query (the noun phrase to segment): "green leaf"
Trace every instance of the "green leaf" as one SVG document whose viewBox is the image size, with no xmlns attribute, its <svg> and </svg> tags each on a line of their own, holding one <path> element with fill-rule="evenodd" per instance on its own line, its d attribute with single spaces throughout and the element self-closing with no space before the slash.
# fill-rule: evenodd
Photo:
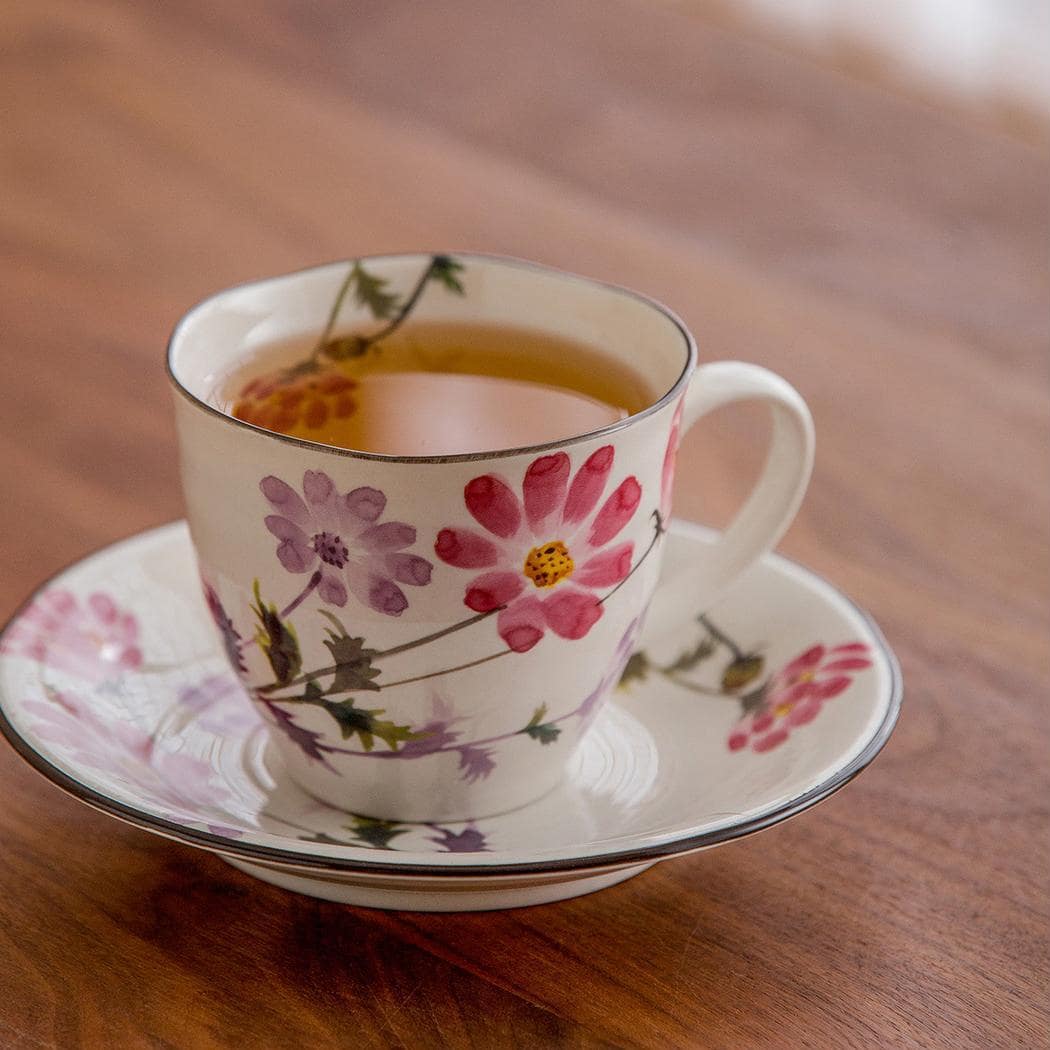
<svg viewBox="0 0 1050 1050">
<path fill-rule="evenodd" d="M 547 711 L 547 706 L 544 702 L 536 709 L 529 723 L 520 732 L 525 734 L 545 745 L 551 744 L 557 740 L 561 732 L 560 728 L 553 724 L 544 722 Z"/>
<path fill-rule="evenodd" d="M 394 848 L 389 844 L 394 838 L 407 832 L 409 828 L 396 822 L 364 817 L 354 816 L 352 825 L 346 830 L 351 831 L 353 839 L 377 849 L 388 850 Z"/>
<path fill-rule="evenodd" d="M 356 735 L 364 750 L 369 752 L 374 749 L 376 737 L 384 741 L 391 750 L 396 751 L 400 743 L 419 739 L 427 734 L 415 732 L 407 725 L 400 725 L 388 720 L 382 720 L 378 716 L 383 714 L 386 709 L 371 709 L 357 708 L 352 699 L 337 702 L 321 699 L 315 702 L 330 714 L 339 726 L 343 738 L 348 739 Z"/>
<path fill-rule="evenodd" d="M 335 837 L 323 832 L 296 836 L 300 841 L 345 846 L 360 843 L 379 849 L 392 849 L 390 841 L 412 829 L 408 826 L 393 822 L 354 815 L 353 824 L 345 827 L 351 834 L 350 840 Z"/>
<path fill-rule="evenodd" d="M 691 649 L 685 651 L 671 664 L 664 669 L 666 673 L 679 673 L 689 671 L 711 656 L 716 651 L 718 643 L 711 635 L 705 635 L 698 644 Z"/>
<path fill-rule="evenodd" d="M 261 598 L 259 582 L 256 578 L 253 589 L 256 603 L 251 607 L 259 622 L 256 632 L 256 640 L 269 662 L 277 682 L 282 685 L 288 683 L 300 672 L 302 665 L 301 655 L 296 635 L 291 625 L 282 621 L 279 616 L 275 604 L 266 605 Z"/>
<path fill-rule="evenodd" d="M 640 650 L 633 653 L 629 658 L 624 668 L 617 686 L 618 689 L 624 689 L 634 681 L 645 681 L 651 668 L 650 660 L 644 651 Z"/>
<path fill-rule="evenodd" d="M 308 835 L 301 834 L 295 837 L 301 841 L 319 843 L 338 845 L 349 845 L 346 841 L 331 836 L 324 832 L 318 832 Z"/>
<path fill-rule="evenodd" d="M 376 320 L 393 318 L 399 305 L 398 295 L 387 290 L 388 280 L 370 273 L 361 266 L 359 262 L 355 262 L 352 269 L 351 280 L 354 298 L 358 305 L 367 307 Z"/>
<path fill-rule="evenodd" d="M 724 691 L 733 692 L 746 686 L 762 675 L 765 663 L 764 657 L 759 654 L 752 653 L 739 656 L 732 660 L 726 667 L 722 675 L 721 684 Z"/>
<path fill-rule="evenodd" d="M 378 691 L 381 687 L 373 680 L 381 674 L 381 669 L 372 667 L 372 661 L 378 654 L 377 650 L 365 647 L 363 637 L 350 637 L 337 617 L 327 610 L 320 611 L 335 626 L 326 630 L 327 636 L 324 642 L 336 667 L 335 676 L 328 690 L 329 694 L 359 691 Z"/>
<path fill-rule="evenodd" d="M 464 295 L 464 287 L 458 276 L 464 269 L 463 265 L 449 256 L 437 255 L 432 258 L 430 273 L 430 279 L 437 281 L 456 294 Z"/>
</svg>

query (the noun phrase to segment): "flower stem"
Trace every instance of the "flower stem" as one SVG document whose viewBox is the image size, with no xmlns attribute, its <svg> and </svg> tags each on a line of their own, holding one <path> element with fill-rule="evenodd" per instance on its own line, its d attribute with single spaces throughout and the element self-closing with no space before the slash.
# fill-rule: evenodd
<svg viewBox="0 0 1050 1050">
<path fill-rule="evenodd" d="M 387 325 L 371 336 L 363 338 L 360 345 L 362 349 L 366 349 L 389 335 L 399 327 L 409 315 L 420 298 L 431 275 L 434 270 L 437 260 L 432 258 L 413 290 L 400 308 L 395 316 Z"/>
<path fill-rule="evenodd" d="M 301 593 L 285 608 L 278 614 L 281 619 L 285 618 L 295 611 L 308 596 L 319 584 L 322 578 L 322 574 L 318 569 L 311 577 L 307 585 Z"/>
<path fill-rule="evenodd" d="M 731 650 L 735 659 L 740 660 L 744 659 L 746 655 L 734 641 L 712 623 L 706 614 L 701 614 L 698 618 L 699 621 L 714 639 L 724 645 Z"/>
<path fill-rule="evenodd" d="M 363 757 L 385 759 L 420 758 L 443 753 L 459 751 L 470 748 L 477 748 L 501 742 L 523 734 L 525 729 L 517 729 L 482 739 L 449 744 L 429 750 L 405 751 L 361 751 L 335 746 L 326 746 L 325 750 L 337 753 Z M 579 707 L 556 718 L 548 720 L 544 725 L 556 725 L 578 715 L 583 707 L 582 703 Z"/>
<path fill-rule="evenodd" d="M 362 336 L 357 342 L 357 351 L 363 354 L 366 350 L 394 332 L 407 318 L 420 298 L 437 264 L 437 258 L 432 258 L 412 291 L 389 323 L 370 336 Z M 331 308 L 324 328 L 309 358 L 291 372 L 315 370 L 324 354 L 344 302 L 358 272 L 358 263 L 354 261 L 338 292 Z"/>
<path fill-rule="evenodd" d="M 505 605 L 485 612 L 476 614 L 450 626 L 374 654 L 372 660 L 395 656 L 441 639 L 482 621 L 504 609 Z M 659 539 L 666 531 L 659 511 L 653 511 L 654 532 L 649 545 L 624 578 L 597 602 L 602 605 L 619 590 L 641 566 L 653 551 Z M 340 665 L 334 664 L 304 673 L 286 683 L 273 682 L 258 688 L 257 693 L 266 694 L 279 689 L 301 685 L 313 679 L 336 673 Z M 380 685 L 380 690 L 451 673 L 483 663 L 512 651 L 507 649 L 472 662 L 414 677 Z M 316 572 L 306 589 L 279 615 L 283 618 L 293 611 L 320 582 L 320 572 Z M 736 651 L 731 642 L 726 638 L 726 643 Z"/>
<path fill-rule="evenodd" d="M 508 648 L 478 659 L 459 665 L 380 685 L 380 690 L 384 690 L 399 686 L 422 681 L 456 672 L 478 666 L 508 654 L 513 651 Z"/>
<path fill-rule="evenodd" d="M 368 692 L 376 692 L 445 675 L 477 666 L 508 654 L 513 650 L 505 649 L 484 657 L 459 665 L 379 685 L 377 689 L 368 690 Z M 298 677 L 286 683 L 272 683 L 254 690 L 260 694 L 266 694 L 280 688 L 287 688 L 307 682 L 315 678 L 338 671 L 338 665 L 334 665 Z M 316 703 L 301 697 L 279 697 L 271 698 L 279 703 Z M 318 698 L 332 694 L 332 689 L 321 693 Z"/>
<path fill-rule="evenodd" d="M 351 265 L 332 305 L 324 328 L 311 354 L 311 362 L 316 363 L 323 353 L 325 346 L 330 338 L 344 301 L 354 280 L 356 271 L 356 261 Z"/>
<path fill-rule="evenodd" d="M 448 627 L 394 647 L 376 653 L 372 658 L 377 659 L 401 654 L 469 627 L 497 613 L 506 606 L 501 606 L 487 612 L 473 615 Z M 336 673 L 340 665 L 334 664 L 302 674 L 286 683 L 273 682 L 258 688 L 257 692 L 268 693 L 281 688 L 287 688 L 304 684 L 313 679 Z M 281 614 L 282 618 L 295 608 L 308 592 L 301 595 Z"/>
<path fill-rule="evenodd" d="M 395 647 L 375 653 L 375 659 L 397 655 L 447 636 L 488 618 L 506 606 L 501 606 L 468 618 L 448 627 Z"/>
<path fill-rule="evenodd" d="M 683 688 L 700 695 L 722 699 L 737 700 L 737 697 L 719 690 L 709 689 L 705 687 L 689 681 L 675 673 L 661 668 L 660 671 L 665 677 L 677 685 Z"/>
<path fill-rule="evenodd" d="M 656 544 L 665 531 L 661 515 L 658 510 L 654 510 L 653 515 L 655 522 L 654 534 L 648 546 L 642 556 L 637 560 L 628 573 L 621 581 L 599 600 L 597 604 L 603 604 L 624 586 L 650 555 Z"/>
</svg>

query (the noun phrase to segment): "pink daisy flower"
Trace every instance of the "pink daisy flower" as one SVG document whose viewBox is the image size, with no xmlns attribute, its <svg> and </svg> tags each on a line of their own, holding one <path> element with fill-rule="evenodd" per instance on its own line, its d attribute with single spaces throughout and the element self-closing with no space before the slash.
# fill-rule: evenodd
<svg viewBox="0 0 1050 1050">
<path fill-rule="evenodd" d="M 569 456 L 562 451 L 535 459 L 524 474 L 520 498 L 504 479 L 491 474 L 475 477 L 463 490 L 467 509 L 482 530 L 448 527 L 440 531 L 434 548 L 439 559 L 459 569 L 481 570 L 467 586 L 464 603 L 479 614 L 498 610 L 497 632 L 511 650 L 525 653 L 538 643 L 548 629 L 563 638 L 576 640 L 585 636 L 602 615 L 601 593 L 621 582 L 631 571 L 634 547 L 632 541 L 613 542 L 633 517 L 641 498 L 641 487 L 635 476 L 626 477 L 600 505 L 614 461 L 614 446 L 606 445 L 594 452 L 572 476 Z"/>
<path fill-rule="evenodd" d="M 749 745 L 756 752 L 769 751 L 783 743 L 795 729 L 815 719 L 825 702 L 843 693 L 853 681 L 854 673 L 872 666 L 865 643 L 851 643 L 828 648 L 819 644 L 812 647 L 786 665 L 769 680 L 761 706 L 735 725 L 728 740 L 729 750 L 739 750 Z"/>
</svg>

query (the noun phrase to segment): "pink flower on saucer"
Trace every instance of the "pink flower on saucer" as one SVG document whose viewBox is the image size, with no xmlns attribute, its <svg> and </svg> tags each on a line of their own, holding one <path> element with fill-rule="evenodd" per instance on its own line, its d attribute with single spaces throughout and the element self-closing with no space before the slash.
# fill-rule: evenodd
<svg viewBox="0 0 1050 1050">
<path fill-rule="evenodd" d="M 48 747 L 59 748 L 80 764 L 101 773 L 134 793 L 137 800 L 151 803 L 161 816 L 177 821 L 202 819 L 201 811 L 228 801 L 228 791 L 222 784 L 214 782 L 214 769 L 208 762 L 184 753 L 160 748 L 150 733 L 128 721 L 107 716 L 104 704 L 90 701 L 68 691 L 47 690 L 47 699 L 27 700 L 22 708 L 34 719 L 34 732 Z"/>
<path fill-rule="evenodd" d="M 677 455 L 680 439 L 681 419 L 685 401 L 684 396 L 679 401 L 674 413 L 662 467 L 661 484 L 660 514 L 666 525 L 671 509 L 671 502 Z"/>
<path fill-rule="evenodd" d="M 272 475 L 261 480 L 260 489 L 276 513 L 265 517 L 266 528 L 279 540 L 276 554 L 283 567 L 294 574 L 313 572 L 311 583 L 325 602 L 341 607 L 347 603 L 349 590 L 362 604 L 387 615 L 398 616 L 408 607 L 408 600 L 400 585 L 423 586 L 430 582 L 432 563 L 405 550 L 416 542 L 416 528 L 400 521 L 379 522 L 387 504 L 385 493 L 370 487 L 359 487 L 341 495 L 327 473 L 306 470 L 302 481 L 303 498 L 284 481 Z"/>
<path fill-rule="evenodd" d="M 195 684 L 182 687 L 178 693 L 178 704 L 194 713 L 196 726 L 220 737 L 244 738 L 262 722 L 257 710 L 252 707 L 247 694 L 237 677 L 224 673 L 207 676 Z"/>
<path fill-rule="evenodd" d="M 434 546 L 439 559 L 459 569 L 481 570 L 467 586 L 463 603 L 478 613 L 498 612 L 497 631 L 511 650 L 525 653 L 538 643 L 548 629 L 563 638 L 575 640 L 585 636 L 602 615 L 601 593 L 624 579 L 632 569 L 633 541 L 613 542 L 633 516 L 641 499 L 641 486 L 634 476 L 625 477 L 599 507 L 614 462 L 614 446 L 606 445 L 594 452 L 572 476 L 569 455 L 561 451 L 535 459 L 526 471 L 521 486 L 521 499 L 504 479 L 492 474 L 475 477 L 464 489 L 466 508 L 483 530 L 449 527 L 441 530 Z"/>
<path fill-rule="evenodd" d="M 819 713 L 825 702 L 843 693 L 851 684 L 856 672 L 872 666 L 867 645 L 863 643 L 849 643 L 828 649 L 820 644 L 813 646 L 779 670 L 770 680 L 764 691 L 761 705 L 735 725 L 728 741 L 729 750 L 739 750 L 747 746 L 756 752 L 769 751 L 783 743 L 796 728 L 812 721 Z"/>
<path fill-rule="evenodd" d="M 6 632 L 2 646 L 4 652 L 24 656 L 92 682 L 99 682 L 119 676 L 122 672 L 137 669 L 142 663 L 142 654 L 137 644 L 139 629 L 136 616 L 119 608 L 110 596 L 97 591 L 82 601 L 66 589 L 54 588 L 41 593 L 18 617 Z"/>
</svg>

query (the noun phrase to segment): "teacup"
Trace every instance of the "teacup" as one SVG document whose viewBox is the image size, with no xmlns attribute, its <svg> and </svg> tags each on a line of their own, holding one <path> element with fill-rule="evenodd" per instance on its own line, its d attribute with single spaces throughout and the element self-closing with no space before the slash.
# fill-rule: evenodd
<svg viewBox="0 0 1050 1050">
<path fill-rule="evenodd" d="M 679 436 L 702 415 L 731 401 L 760 399 L 772 408 L 774 424 L 766 468 L 741 512 L 705 561 L 683 569 L 669 586 L 690 590 L 701 609 L 776 542 L 794 515 L 808 481 L 813 457 L 813 425 L 803 400 L 783 379 L 755 365 L 733 362 L 699 365 L 693 338 L 670 310 L 634 292 L 531 264 L 492 256 L 456 255 L 458 295 L 427 291 L 414 305 L 418 318 L 532 326 L 582 342 L 644 371 L 656 394 L 646 409 L 596 431 L 533 447 L 437 456 L 386 456 L 330 447 L 264 430 L 219 408 L 216 381 L 263 345 L 320 330 L 349 264 L 328 265 L 223 291 L 194 308 L 177 326 L 169 346 L 168 367 L 174 386 L 184 494 L 206 602 L 231 663 L 264 716 L 287 775 L 313 796 L 334 806 L 377 819 L 442 822 L 492 815 L 528 803 L 555 787 L 632 651 L 658 580 Z M 407 297 L 430 255 L 373 257 L 361 263 Z M 346 305 L 339 328 L 354 329 L 370 319 L 365 308 Z M 646 631 L 661 631 L 658 601 Z"/>
</svg>

